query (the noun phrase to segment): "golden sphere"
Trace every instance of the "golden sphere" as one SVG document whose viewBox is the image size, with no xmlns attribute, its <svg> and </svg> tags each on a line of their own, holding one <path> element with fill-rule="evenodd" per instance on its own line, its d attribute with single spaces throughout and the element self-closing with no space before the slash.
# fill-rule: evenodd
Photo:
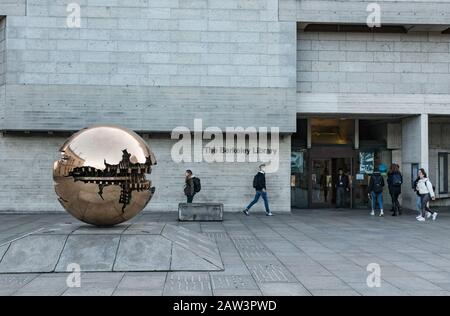
<svg viewBox="0 0 450 316">
<path fill-rule="evenodd" d="M 156 160 L 148 145 L 141 137 L 131 130 L 115 126 L 96 126 L 81 130 L 69 138 L 63 145 L 60 150 L 62 158 L 54 163 L 53 177 L 55 184 L 55 189 L 58 199 L 67 212 L 81 221 L 98 226 L 111 226 L 129 220 L 143 210 L 152 197 L 154 190 L 150 180 L 146 179 L 146 174 L 151 174 L 151 166 L 156 164 Z"/>
</svg>

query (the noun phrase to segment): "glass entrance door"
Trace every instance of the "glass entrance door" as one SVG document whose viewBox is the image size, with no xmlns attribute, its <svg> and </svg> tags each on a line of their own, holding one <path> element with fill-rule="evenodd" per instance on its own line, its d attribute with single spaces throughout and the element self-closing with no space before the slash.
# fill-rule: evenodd
<svg viewBox="0 0 450 316">
<path fill-rule="evenodd" d="M 343 174 L 348 177 L 349 183 L 349 190 L 344 193 L 342 197 L 343 201 L 342 202 L 344 208 L 352 208 L 354 203 L 353 187 L 354 175 L 354 158 L 350 157 L 336 158 L 331 157 L 327 158 L 317 157 L 319 158 L 311 158 L 309 172 L 309 208 L 332 208 L 336 207 L 337 199 L 337 187 L 339 176 L 339 171 L 342 170 Z"/>
</svg>

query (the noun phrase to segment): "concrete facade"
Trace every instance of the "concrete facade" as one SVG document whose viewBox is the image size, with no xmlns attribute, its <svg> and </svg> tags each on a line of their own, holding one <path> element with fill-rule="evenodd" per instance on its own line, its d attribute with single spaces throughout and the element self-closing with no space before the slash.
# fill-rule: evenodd
<svg viewBox="0 0 450 316">
<path fill-rule="evenodd" d="M 156 188 L 155 194 L 145 210 L 160 211 L 178 211 L 178 202 L 186 202 L 183 192 L 184 180 L 184 171 L 191 168 L 202 180 L 202 191 L 195 196 L 195 202 L 224 203 L 224 211 L 240 211 L 254 198 L 254 190 L 252 186 L 253 177 L 257 170 L 259 163 L 248 162 L 244 163 L 175 163 L 170 156 L 171 149 L 177 140 L 172 140 L 167 136 L 153 136 L 143 135 L 144 139 L 148 142 L 156 156 L 158 164 L 152 169 L 152 173 L 149 177 Z M 7 136 L 0 136 L 0 172 L 6 180 L 2 182 L 0 193 L 0 210 L 10 212 L 52 212 L 63 211 L 54 192 L 52 176 L 53 161 L 59 159 L 60 155 L 58 150 L 65 141 L 65 137 L 47 136 Z M 285 136 L 280 139 L 280 166 L 278 172 L 267 175 L 267 180 L 270 185 L 270 194 L 269 198 L 274 211 L 290 212 L 290 191 L 285 189 L 289 187 L 290 163 L 290 136 Z M 260 203 L 254 206 L 255 211 L 264 211 L 264 206 Z"/>
<path fill-rule="evenodd" d="M 7 180 L 0 185 L 0 211 L 62 211 L 55 198 L 51 176 L 52 162 L 59 157 L 58 149 L 65 139 L 60 132 L 72 132 L 93 124 L 118 124 L 143 133 L 159 160 L 152 177 L 157 190 L 147 209 L 162 211 L 175 211 L 179 202 L 185 201 L 182 191 L 184 169 L 191 168 L 202 180 L 203 188 L 197 199 L 201 201 L 224 204 L 225 211 L 239 211 L 252 197 L 251 181 L 258 163 L 174 163 L 169 152 L 174 143 L 167 135 L 177 126 L 193 127 L 194 119 L 202 119 L 204 127 L 279 127 L 281 134 L 279 171 L 268 176 L 272 209 L 276 211 L 290 211 L 290 172 L 291 134 L 297 131 L 296 117 L 332 116 L 336 117 L 349 116 L 371 118 L 386 116 L 396 119 L 402 135 L 391 156 L 403 162 L 405 175 L 412 162 L 430 168 L 430 177 L 435 182 L 438 151 L 448 150 L 448 123 L 429 124 L 430 117 L 436 115 L 450 117 L 450 35 L 441 33 L 449 27 L 450 5 L 449 1 L 381 1 L 381 23 L 404 27 L 407 33 L 307 32 L 304 28 L 310 24 L 366 24 L 368 1 L 282 0 L 135 0 L 80 0 L 80 27 L 68 27 L 68 17 L 74 13 L 66 10 L 70 0 L 0 0 L 0 130 L 7 132 L 0 137 L 0 172 Z M 413 207 L 412 196 L 405 192 L 406 206 Z M 409 191 L 409 182 L 405 181 L 404 192 Z"/>
<path fill-rule="evenodd" d="M 150 131 L 170 131 L 175 127 L 186 123 L 180 116 L 191 122 L 200 116 L 212 126 L 225 127 L 230 121 L 237 125 L 242 117 L 247 125 L 268 126 L 267 120 L 261 119 L 261 113 L 271 118 L 270 122 L 290 132 L 295 131 L 295 122 L 288 113 L 295 104 L 293 90 L 296 80 L 295 70 L 296 22 L 279 22 L 277 0 L 243 0 L 226 2 L 213 0 L 177 1 L 78 1 L 81 7 L 80 28 L 69 28 L 67 22 L 67 5 L 74 1 L 29 0 L 25 16 L 8 15 L 6 35 L 8 43 L 5 129 L 44 129 L 69 130 L 78 129 L 92 122 L 119 122 L 135 130 Z M 202 109 L 211 106 L 218 107 L 208 114 Z M 34 108 L 36 99 L 42 100 L 38 111 Z M 88 115 L 71 115 L 88 109 Z M 130 102 L 135 111 L 129 111 Z M 69 115 L 72 123 L 66 124 Z M 278 108 L 286 108 L 281 114 Z M 65 93 L 60 93 L 63 84 Z M 240 114 L 248 111 L 248 116 Z"/>
</svg>

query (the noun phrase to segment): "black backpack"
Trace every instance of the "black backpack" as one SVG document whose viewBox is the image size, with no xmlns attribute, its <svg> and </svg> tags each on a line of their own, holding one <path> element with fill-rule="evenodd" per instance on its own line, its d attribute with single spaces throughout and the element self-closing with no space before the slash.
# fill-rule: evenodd
<svg viewBox="0 0 450 316">
<path fill-rule="evenodd" d="M 193 178 L 194 192 L 197 193 L 201 191 L 201 182 L 199 178 L 195 177 Z"/>
<path fill-rule="evenodd" d="M 401 174 L 397 173 L 394 173 L 392 176 L 392 182 L 391 182 L 393 186 L 401 186 L 403 182 Z"/>
<path fill-rule="evenodd" d="M 384 192 L 383 191 L 383 179 L 381 175 L 374 175 L 373 178 L 373 192 L 378 193 Z"/>
</svg>

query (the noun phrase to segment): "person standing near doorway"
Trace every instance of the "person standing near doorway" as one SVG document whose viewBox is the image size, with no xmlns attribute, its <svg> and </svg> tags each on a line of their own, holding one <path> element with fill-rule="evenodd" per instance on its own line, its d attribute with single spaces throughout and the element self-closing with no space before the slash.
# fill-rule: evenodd
<svg viewBox="0 0 450 316">
<path fill-rule="evenodd" d="M 344 174 L 344 172 L 342 168 L 341 167 L 338 171 L 338 176 L 336 186 L 336 206 L 337 208 L 341 208 L 345 207 L 345 203 L 347 194 L 350 190 L 349 183 L 350 183 L 348 175 Z"/>
<path fill-rule="evenodd" d="M 269 205 L 266 186 L 265 171 L 265 165 L 263 164 L 259 166 L 259 170 L 257 174 L 254 176 L 253 185 L 253 186 L 256 191 L 256 192 L 255 196 L 253 200 L 243 211 L 243 213 L 247 216 L 249 216 L 249 211 L 252 206 L 257 203 L 260 197 L 262 197 L 264 201 L 265 210 L 266 212 L 266 216 L 273 216 L 273 215 L 270 210 Z"/>
<path fill-rule="evenodd" d="M 377 167 L 377 169 L 374 172 L 370 178 L 369 185 L 368 189 L 371 196 L 372 204 L 372 210 L 370 214 L 370 215 L 374 216 L 377 203 L 380 210 L 380 214 L 379 215 L 380 217 L 384 216 L 383 205 L 383 189 L 385 185 L 384 179 Z"/>
<path fill-rule="evenodd" d="M 401 173 L 399 169 L 399 165 L 397 164 L 392 164 L 389 169 L 387 183 L 388 181 L 388 187 L 392 202 L 392 209 L 393 213 L 392 216 L 402 215 L 401 214 L 401 209 L 400 204 L 398 200 L 401 193 L 401 187 L 403 182 L 403 178 Z"/>
<path fill-rule="evenodd" d="M 435 200 L 435 195 L 433 187 L 430 181 L 427 177 L 425 170 L 421 167 L 418 174 L 420 179 L 417 184 L 417 191 L 419 192 L 421 199 L 422 215 L 416 218 L 419 221 L 425 221 L 425 217 L 428 218 L 432 217 L 433 220 L 436 220 L 438 213 L 431 210 L 429 206 L 430 200 Z"/>
</svg>

